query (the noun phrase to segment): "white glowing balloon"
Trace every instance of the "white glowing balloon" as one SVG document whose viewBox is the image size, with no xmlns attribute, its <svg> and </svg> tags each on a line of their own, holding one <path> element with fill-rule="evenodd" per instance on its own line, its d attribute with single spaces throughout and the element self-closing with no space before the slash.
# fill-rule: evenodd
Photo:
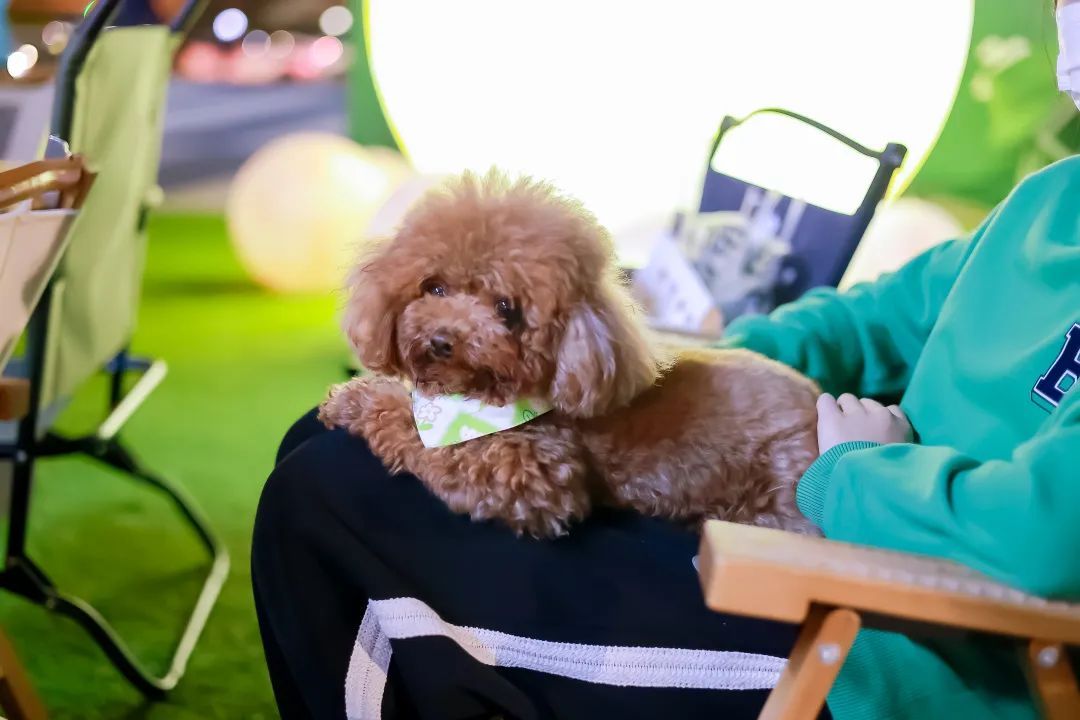
<svg viewBox="0 0 1080 720">
<path fill-rule="evenodd" d="M 880 274 L 896 270 L 923 252 L 946 240 L 964 236 L 964 230 L 956 218 L 944 208 L 929 201 L 915 198 L 902 198 L 880 209 L 868 229 L 840 285 L 843 289 L 857 283 L 876 279 Z"/>
<path fill-rule="evenodd" d="M 829 124 L 874 148 L 896 140 L 911 149 L 900 183 L 910 178 L 934 143 L 955 96 L 968 51 L 973 13 L 972 0 L 909 0 L 901 4 L 852 0 L 737 2 L 670 1 L 662 3 L 566 0 L 526 3 L 486 0 L 452 4 L 441 0 L 370 0 L 367 6 L 373 71 L 386 111 L 415 167 L 421 172 L 451 173 L 493 165 L 546 177 L 580 198 L 616 231 L 646 217 L 694 204 L 707 145 L 721 118 L 768 106 L 787 107 Z M 832 188 L 825 197 L 835 197 L 844 181 L 832 166 L 813 167 L 796 186 Z"/>
<path fill-rule="evenodd" d="M 411 170 L 399 154 L 382 148 L 368 149 L 340 136 L 318 133 L 302 133 L 279 138 L 261 148 L 244 164 L 234 178 L 226 202 L 226 217 L 232 241 L 243 266 L 255 280 L 266 287 L 285 292 L 324 291 L 338 288 L 372 217 L 399 184 L 411 175 Z"/>
</svg>

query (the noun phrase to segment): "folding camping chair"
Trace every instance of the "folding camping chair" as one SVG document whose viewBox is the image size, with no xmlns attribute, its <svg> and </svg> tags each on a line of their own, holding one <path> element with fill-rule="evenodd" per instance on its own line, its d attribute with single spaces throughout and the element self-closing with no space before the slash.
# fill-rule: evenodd
<svg viewBox="0 0 1080 720">
<path fill-rule="evenodd" d="M 768 202 L 770 212 L 776 215 L 791 249 L 781 261 L 768 307 L 773 307 L 794 300 L 813 287 L 838 285 L 877 208 L 907 152 L 904 146 L 891 142 L 881 151 L 872 150 L 821 123 L 789 110 L 766 107 L 739 119 L 728 116 L 724 118 L 707 155 L 699 212 L 704 213 L 723 211 L 751 211 Z M 749 129 L 757 122 L 767 119 L 788 121 L 831 138 L 852 151 L 876 163 L 877 167 L 862 198 L 852 213 L 828 209 L 750 182 L 717 169 L 715 163 L 722 141 L 738 128 Z M 785 151 L 784 162 L 798 163 L 805 160 L 794 149 Z M 757 149 L 750 162 L 761 163 L 768 159 Z M 835 169 L 823 167 L 818 169 L 824 178 Z"/>
<path fill-rule="evenodd" d="M 161 139 L 161 113 L 175 49 L 203 7 L 204 0 L 189 0 L 172 26 L 106 27 L 121 0 L 99 0 L 71 37 L 58 71 L 52 133 L 85 157 L 99 178 L 70 230 L 70 246 L 29 321 L 22 364 L 29 387 L 29 407 L 10 444 L 0 448 L 0 459 L 9 458 L 12 468 L 9 527 L 0 587 L 68 616 L 86 629 L 129 682 L 149 696 L 160 696 L 178 683 L 228 572 L 230 556 L 183 489 L 144 469 L 118 439 L 118 432 L 166 374 L 165 362 L 131 358 L 126 349 L 134 330 L 145 250 L 145 219 L 154 196 Z M 86 602 L 61 591 L 27 554 L 26 541 L 30 493 L 35 463 L 41 457 L 84 454 L 153 487 L 169 497 L 213 559 L 211 568 L 165 673 L 158 677 L 145 668 L 102 616 Z M 109 412 L 95 432 L 82 438 L 62 437 L 52 431 L 53 421 L 73 392 L 104 367 L 111 377 Z M 125 392 L 125 378 L 136 373 L 139 379 Z"/>
<path fill-rule="evenodd" d="M 1016 639 L 1034 698 L 1047 720 L 1074 720 L 1080 717 L 1080 694 L 1065 646 L 1080 646 L 1080 604 L 1046 601 L 1000 584 L 956 563 L 762 528 L 710 520 L 703 533 L 699 566 L 707 606 L 716 611 L 802 625 L 787 665 L 759 716 L 759 720 L 813 720 L 819 713 L 861 626 L 918 634 L 946 627 Z"/>
<path fill-rule="evenodd" d="M 0 370 L 4 367 L 16 342 L 57 265 L 69 238 L 72 222 L 93 180 L 79 157 L 34 162 L 0 173 Z M 11 720 L 43 720 L 45 712 L 7 636 L 0 629 L 0 710 Z M 30 411 L 30 393 L 28 380 L 21 378 L 0 377 L 0 421 L 19 421 Z"/>
<path fill-rule="evenodd" d="M 636 294 L 648 309 L 653 330 L 675 344 L 710 345 L 724 326 L 743 314 L 768 312 L 818 286 L 838 286 L 907 149 L 892 142 L 878 153 L 816 121 L 787 110 L 769 108 L 756 111 L 740 119 L 725 117 L 707 152 L 698 213 L 678 216 L 669 236 L 658 241 L 646 266 L 632 273 Z"/>
</svg>

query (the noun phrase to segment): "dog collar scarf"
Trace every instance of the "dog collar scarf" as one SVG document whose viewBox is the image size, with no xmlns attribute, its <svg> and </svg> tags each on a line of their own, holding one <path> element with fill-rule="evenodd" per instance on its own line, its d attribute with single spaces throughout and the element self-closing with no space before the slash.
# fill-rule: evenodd
<svg viewBox="0 0 1080 720">
<path fill-rule="evenodd" d="M 426 396 L 414 389 L 412 393 L 412 405 L 415 423 L 424 446 L 429 448 L 449 446 L 516 427 L 550 411 L 553 406 L 546 400 L 532 397 L 520 398 L 506 406 L 493 406 L 474 399 L 468 399 L 461 395 L 446 395 Z"/>
</svg>

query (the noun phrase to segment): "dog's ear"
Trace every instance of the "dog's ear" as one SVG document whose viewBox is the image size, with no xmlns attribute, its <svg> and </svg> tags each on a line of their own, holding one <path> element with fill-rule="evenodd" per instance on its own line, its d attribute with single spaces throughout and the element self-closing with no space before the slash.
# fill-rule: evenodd
<svg viewBox="0 0 1080 720">
<path fill-rule="evenodd" d="M 583 418 L 595 416 L 627 404 L 635 397 L 655 383 L 659 375 L 661 363 L 639 325 L 634 304 L 622 286 L 613 280 L 604 281 L 593 298 L 579 301 L 571 310 L 556 358 L 556 366 L 551 388 L 551 402 L 556 409 L 569 416 Z"/>
<path fill-rule="evenodd" d="M 387 243 L 381 242 L 373 245 L 363 254 L 348 276 L 346 283 L 347 299 L 342 321 L 344 331 L 363 366 L 373 372 L 383 374 L 398 374 L 401 366 L 395 340 L 398 309 L 395 305 L 397 296 L 388 285 L 389 275 L 388 258 L 386 254 Z"/>
</svg>

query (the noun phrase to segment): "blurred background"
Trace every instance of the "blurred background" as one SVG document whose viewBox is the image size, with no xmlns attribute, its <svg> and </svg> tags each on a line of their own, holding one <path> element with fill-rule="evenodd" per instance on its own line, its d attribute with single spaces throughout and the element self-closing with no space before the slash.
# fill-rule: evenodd
<svg viewBox="0 0 1080 720">
<path fill-rule="evenodd" d="M 0 591 L 0 624 L 10 633 L 54 718 L 275 718 L 250 596 L 247 562 L 255 504 L 284 430 L 344 376 L 351 359 L 336 323 L 341 279 L 359 242 L 391 231 L 411 202 L 447 174 L 492 167 L 542 176 L 585 202 L 612 231 L 625 267 L 679 277 L 696 312 L 650 306 L 656 322 L 690 334 L 719 331 L 733 311 L 716 297 L 702 258 L 689 255 L 680 228 L 699 227 L 708 172 L 715 171 L 842 216 L 858 212 L 878 165 L 784 120 L 730 134 L 714 156 L 709 149 L 723 118 L 774 106 L 800 113 L 875 151 L 901 144 L 907 151 L 840 282 L 846 285 L 894 268 L 929 246 L 972 229 L 1021 177 L 1080 149 L 1080 123 L 1071 102 L 1055 89 L 1056 34 L 1048 3 L 1037 0 L 910 0 L 902 4 L 839 0 L 734 3 L 552 0 L 349 0 L 214 0 L 198 6 L 192 24 L 171 31 L 171 62 L 161 119 L 161 154 L 146 219 L 147 242 L 133 351 L 166 359 L 172 372 L 124 430 L 138 457 L 187 486 L 232 552 L 233 570 L 180 686 L 165 702 L 148 703 L 113 670 L 83 632 L 72 623 Z M 164 503 L 86 459 L 66 458 L 40 463 L 31 507 L 29 547 L 56 582 L 91 600 L 153 665 L 164 663 L 200 583 L 203 558 Z M 0 10 L 0 158 L 10 167 L 36 158 L 50 120 L 60 57 L 95 3 L 9 0 Z M 125 0 L 107 22 L 118 29 L 168 25 L 193 5 L 181 0 Z M 99 420 L 106 379 L 80 385 L 58 423 L 76 431 Z M 812 259 L 830 240 L 818 237 L 799 241 Z"/>
</svg>

